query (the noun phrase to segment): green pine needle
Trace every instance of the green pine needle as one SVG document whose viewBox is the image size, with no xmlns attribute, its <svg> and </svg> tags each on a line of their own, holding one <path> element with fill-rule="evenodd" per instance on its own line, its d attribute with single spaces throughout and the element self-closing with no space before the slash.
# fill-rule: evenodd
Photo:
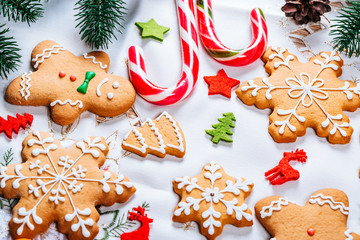
<svg viewBox="0 0 360 240">
<path fill-rule="evenodd" d="M 3 16 L 8 18 L 9 22 L 12 18 L 15 22 L 19 21 L 23 22 L 27 22 L 29 24 L 35 22 L 41 17 L 43 16 L 44 10 L 42 4 L 39 2 L 42 0 L 0 0 L 0 5 L 1 9 L 0 10 Z"/>
<path fill-rule="evenodd" d="M 6 37 L 7 33 L 9 32 L 9 28 L 4 28 L 5 24 L 1 25 L 0 26 L 0 77 L 3 78 L 7 78 L 7 76 L 10 72 L 11 71 L 15 71 L 21 62 L 21 57 L 18 52 L 20 51 L 16 42 L 13 37 Z"/>
<path fill-rule="evenodd" d="M 121 32 L 120 28 L 124 28 L 123 27 L 121 22 L 124 20 L 125 10 L 125 2 L 122 0 L 79 0 L 76 4 L 75 10 L 79 11 L 75 16 L 78 18 L 75 20 L 80 22 L 75 26 L 80 28 L 81 39 L 90 45 L 91 48 L 102 48 L 107 49 L 109 43 L 111 43 L 113 38 L 117 41 L 116 33 Z"/>
<path fill-rule="evenodd" d="M 17 203 L 18 201 L 18 199 L 7 199 L 0 197 L 0 209 L 5 209 L 12 210 Z M 5 167 L 9 165 L 14 159 L 14 156 L 13 149 L 11 148 L 5 152 L 3 156 L 3 160 L 0 164 Z"/>
<path fill-rule="evenodd" d="M 347 1 L 352 5 L 344 8 L 340 11 L 338 19 L 333 20 L 337 23 L 331 26 L 331 30 L 330 35 L 334 36 L 333 43 L 335 48 L 342 52 L 343 50 L 348 57 L 354 56 L 358 57 L 360 54 L 360 1 Z"/>
<path fill-rule="evenodd" d="M 3 156 L 3 160 L 0 164 L 5 167 L 9 165 L 13 160 L 14 158 L 14 154 L 12 148 L 10 148 L 10 149 L 6 151 L 6 154 L 5 152 Z"/>
</svg>

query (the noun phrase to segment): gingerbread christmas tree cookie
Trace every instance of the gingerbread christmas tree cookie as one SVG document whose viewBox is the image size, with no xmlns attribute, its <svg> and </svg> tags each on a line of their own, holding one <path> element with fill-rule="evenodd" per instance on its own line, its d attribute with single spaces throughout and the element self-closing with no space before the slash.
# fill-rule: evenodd
<svg viewBox="0 0 360 240">
<path fill-rule="evenodd" d="M 184 156 L 186 151 L 186 144 L 184 135 L 179 125 L 173 117 L 167 112 L 163 112 L 161 115 L 154 120 L 148 119 L 142 123 L 140 127 L 133 127 L 124 138 L 122 144 L 123 149 L 137 154 L 143 157 L 147 156 L 148 153 L 155 155 L 159 157 L 164 158 L 167 154 L 175 156 L 180 158 Z"/>
<path fill-rule="evenodd" d="M 52 119 L 57 123 L 61 125 L 67 125 L 73 123 L 80 115 L 83 111 L 89 111 L 95 114 L 106 117 L 113 117 L 121 114 L 125 112 L 133 105 L 135 98 L 135 91 L 132 85 L 127 79 L 107 73 L 110 62 L 109 56 L 105 52 L 99 51 L 84 54 L 83 56 L 76 56 L 59 44 L 50 40 L 46 40 L 39 43 L 33 50 L 31 61 L 35 71 L 25 73 L 11 82 L 7 89 L 5 97 L 8 102 L 17 105 L 46 106 L 50 106 Z"/>
<path fill-rule="evenodd" d="M 267 78 L 257 78 L 254 80 L 244 82 L 236 91 L 237 96 L 247 105 L 256 105 L 259 109 L 271 108 L 273 111 L 269 118 L 270 122 L 269 131 L 270 134 L 276 142 L 294 142 L 298 136 L 304 136 L 307 128 L 313 128 L 319 137 L 326 137 L 330 143 L 339 144 L 349 143 L 353 130 L 349 124 L 349 120 L 343 111 L 355 111 L 360 105 L 360 85 L 349 81 L 345 81 L 338 79 L 342 72 L 343 61 L 335 51 L 329 52 L 322 52 L 317 56 L 310 58 L 309 62 L 305 63 L 299 62 L 296 56 L 290 53 L 285 48 L 280 48 L 270 47 L 264 54 L 262 59 L 266 63 L 265 67 L 266 71 L 270 76 Z"/>
<path fill-rule="evenodd" d="M 193 177 L 186 176 L 177 178 L 173 181 L 174 190 L 181 198 L 179 203 L 175 209 L 172 221 L 184 223 L 191 221 L 199 222 L 201 233 L 209 239 L 213 240 L 222 233 L 224 225 L 231 224 L 238 227 L 251 226 L 253 222 L 252 212 L 244 202 L 251 192 L 253 186 L 253 182 L 240 178 L 230 177 L 219 164 L 212 162 L 204 166 L 200 175 Z"/>
<path fill-rule="evenodd" d="M 70 240 L 94 239 L 99 230 L 96 223 L 100 216 L 94 205 L 104 205 L 108 206 L 127 201 L 136 190 L 126 177 L 107 171 L 100 170 L 99 167 L 103 165 L 109 149 L 104 139 L 100 137 L 88 137 L 66 148 L 62 147 L 61 143 L 48 133 L 33 131 L 23 142 L 22 158 L 24 162 L 20 164 L 13 164 L 6 167 L 0 166 L 0 194 L 7 198 L 20 198 L 19 202 L 13 209 L 13 217 L 9 224 L 11 233 L 14 239 L 23 238 L 34 238 L 37 234 L 45 232 L 52 222 L 57 222 L 59 231 L 67 235 Z"/>
<path fill-rule="evenodd" d="M 347 195 L 342 191 L 335 189 L 323 189 L 313 194 L 308 200 L 305 206 L 300 206 L 284 197 L 274 196 L 268 197 L 261 200 L 255 205 L 256 216 L 262 224 L 275 240 L 287 240 L 291 239 L 302 240 L 311 240 L 315 239 L 322 240 L 360 240 L 360 235 L 353 233 L 347 226 L 347 221 L 349 213 L 349 203 Z"/>
</svg>

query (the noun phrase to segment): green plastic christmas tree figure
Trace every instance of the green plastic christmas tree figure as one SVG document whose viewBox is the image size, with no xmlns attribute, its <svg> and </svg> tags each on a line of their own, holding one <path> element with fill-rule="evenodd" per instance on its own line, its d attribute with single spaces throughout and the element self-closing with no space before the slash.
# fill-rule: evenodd
<svg viewBox="0 0 360 240">
<path fill-rule="evenodd" d="M 225 113 L 223 114 L 224 118 L 217 118 L 220 123 L 214 124 L 211 126 L 215 129 L 205 130 L 205 132 L 210 135 L 213 136 L 212 141 L 213 142 L 217 144 L 218 144 L 220 140 L 228 142 L 233 142 L 233 139 L 228 136 L 233 134 L 232 130 L 229 127 L 234 128 L 235 126 L 233 122 L 233 121 L 237 121 L 233 113 L 229 112 L 230 113 Z"/>
</svg>

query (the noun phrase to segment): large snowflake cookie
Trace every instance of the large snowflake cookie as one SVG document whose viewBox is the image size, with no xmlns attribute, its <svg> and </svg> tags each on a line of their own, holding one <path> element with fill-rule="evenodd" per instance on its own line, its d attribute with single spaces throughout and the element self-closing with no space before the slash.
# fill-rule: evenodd
<svg viewBox="0 0 360 240">
<path fill-rule="evenodd" d="M 79 117 L 81 113 L 87 110 L 100 116 L 111 117 L 119 115 L 125 112 L 133 105 L 135 98 L 135 91 L 132 85 L 127 79 L 107 73 L 110 62 L 109 56 L 104 52 L 98 51 L 86 53 L 82 56 L 76 56 L 55 42 L 48 40 L 39 43 L 32 52 L 31 63 L 36 71 L 25 73 L 14 80 L 8 87 L 6 93 L 6 100 L 10 103 L 18 105 L 50 106 L 52 119 L 57 123 L 61 125 L 67 125 L 72 123 Z"/>
<path fill-rule="evenodd" d="M 343 111 L 355 111 L 360 105 L 360 85 L 349 81 L 344 81 L 338 79 L 342 72 L 343 61 L 335 51 L 329 52 L 322 52 L 318 55 L 312 58 L 306 63 L 299 62 L 296 56 L 291 54 L 285 48 L 280 48 L 270 47 L 263 56 L 266 72 L 271 75 L 267 78 L 257 78 L 254 80 L 244 82 L 236 91 L 239 98 L 247 105 L 256 105 L 259 109 L 271 108 L 273 111 L 269 118 L 270 121 L 269 132 L 276 142 L 294 142 L 298 136 L 303 136 L 306 132 L 306 128 L 310 127 L 314 129 L 319 137 L 327 137 L 330 143 L 337 143 L 344 144 L 350 141 L 353 130 L 349 124 L 349 120 Z"/>
<path fill-rule="evenodd" d="M 231 224 L 238 227 L 249 226 L 253 225 L 253 219 L 252 212 L 244 202 L 245 198 L 250 194 L 253 187 L 253 182 L 244 179 L 232 177 L 227 174 L 219 164 L 212 162 L 204 166 L 201 174 L 193 178 L 188 176 L 177 178 L 173 181 L 174 191 L 182 198 L 175 209 L 173 217 L 173 221 L 178 222 L 185 223 L 189 221 L 195 221 L 199 223 L 201 231 L 208 239 L 212 240 L 222 233 L 224 224 Z"/>
<path fill-rule="evenodd" d="M 255 205 L 255 212 L 258 219 L 271 235 L 273 240 L 316 240 L 360 240 L 360 235 L 354 234 L 351 230 L 347 228 L 347 220 L 349 213 L 349 203 L 347 195 L 342 191 L 335 189 L 324 189 L 314 193 L 308 200 L 305 206 L 300 206 L 284 197 L 274 196 L 268 197 L 261 200 Z"/>
<path fill-rule="evenodd" d="M 163 158 L 167 155 L 165 154 L 173 155 L 180 158 L 184 156 L 186 151 L 186 144 L 184 135 L 179 125 L 173 117 L 167 112 L 164 112 L 154 120 L 148 119 L 142 123 L 140 127 L 133 127 L 124 138 L 122 142 L 122 147 L 123 149 L 137 154 L 144 157 L 149 153 L 157 156 Z"/>
<path fill-rule="evenodd" d="M 13 217 L 9 223 L 12 236 L 16 238 L 34 238 L 37 234 L 45 232 L 52 222 L 57 222 L 59 231 L 68 235 L 69 239 L 79 240 L 86 239 L 94 239 L 98 232 L 97 222 L 100 217 L 94 205 L 103 205 L 110 206 L 117 202 L 121 203 L 127 201 L 136 190 L 126 177 L 107 171 L 100 170 L 99 167 L 103 165 L 109 149 L 104 139 L 100 137 L 88 137 L 69 147 L 62 147 L 61 142 L 55 139 L 48 133 L 34 131 L 24 140 L 22 154 L 23 164 L 13 164 L 6 167 L 0 167 L 0 193 L 6 198 L 20 198 L 19 202 L 13 209 Z"/>
</svg>

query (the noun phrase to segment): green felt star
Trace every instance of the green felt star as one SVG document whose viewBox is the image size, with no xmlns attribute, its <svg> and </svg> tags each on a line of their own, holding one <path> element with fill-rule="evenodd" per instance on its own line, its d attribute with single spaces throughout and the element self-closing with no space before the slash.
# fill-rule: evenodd
<svg viewBox="0 0 360 240">
<path fill-rule="evenodd" d="M 168 32 L 170 29 L 170 28 L 159 25 L 154 19 L 152 19 L 147 22 L 136 22 L 135 24 L 142 32 L 142 38 L 152 38 L 154 39 L 162 42 L 164 37 L 164 34 Z"/>
</svg>

